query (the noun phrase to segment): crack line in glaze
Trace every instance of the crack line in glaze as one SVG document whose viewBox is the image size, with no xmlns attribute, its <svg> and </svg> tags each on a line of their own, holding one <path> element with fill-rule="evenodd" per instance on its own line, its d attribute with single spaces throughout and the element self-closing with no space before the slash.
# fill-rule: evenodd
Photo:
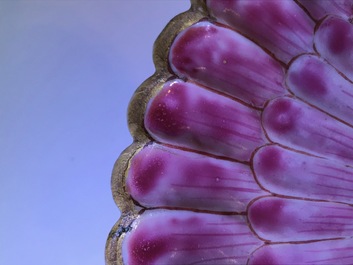
<svg viewBox="0 0 353 265">
<path fill-rule="evenodd" d="M 191 9 L 173 18 L 156 40 L 154 48 L 155 73 L 138 88 L 129 105 L 128 124 L 135 142 L 123 152 L 115 164 L 112 179 L 113 196 L 123 215 L 109 233 L 106 248 L 106 265 L 183 264 L 245 264 L 249 265 L 318 264 L 353 264 L 353 139 L 353 0 L 228 0 L 191 0 Z"/>
</svg>

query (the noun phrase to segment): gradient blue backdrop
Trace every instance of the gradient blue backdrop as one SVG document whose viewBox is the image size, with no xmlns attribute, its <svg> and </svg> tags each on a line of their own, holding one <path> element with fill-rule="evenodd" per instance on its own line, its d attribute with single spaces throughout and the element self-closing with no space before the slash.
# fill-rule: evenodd
<svg viewBox="0 0 353 265">
<path fill-rule="evenodd" d="M 50 264 L 67 265 L 85 265 L 104 264 L 104 251 L 105 241 L 110 229 L 119 217 L 119 212 L 111 197 L 110 186 L 110 176 L 113 164 L 120 153 L 131 141 L 126 122 L 126 109 L 131 96 L 140 83 L 155 71 L 152 62 L 152 47 L 154 40 L 169 20 L 177 14 L 189 8 L 189 0 L 163 0 L 125 1 L 83 0 L 0 0 L 0 216 L 0 265 L 46 265 Z"/>
</svg>

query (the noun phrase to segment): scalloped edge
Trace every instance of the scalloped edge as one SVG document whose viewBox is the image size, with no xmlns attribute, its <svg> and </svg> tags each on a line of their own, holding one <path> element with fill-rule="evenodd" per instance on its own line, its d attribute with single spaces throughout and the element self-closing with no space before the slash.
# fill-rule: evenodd
<svg viewBox="0 0 353 265">
<path fill-rule="evenodd" d="M 124 265 L 122 257 L 122 245 L 126 232 L 129 231 L 131 223 L 137 218 L 142 208 L 134 204 L 132 199 L 125 189 L 125 179 L 130 166 L 130 161 L 134 154 L 144 146 L 153 140 L 144 128 L 144 114 L 149 100 L 157 94 L 162 88 L 164 83 L 175 76 L 170 70 L 168 62 L 168 58 L 170 47 L 177 35 L 186 28 L 209 16 L 206 6 L 206 0 L 190 0 L 191 4 L 190 9 L 174 17 L 165 27 L 155 41 L 153 49 L 153 60 L 155 67 L 155 73 L 147 79 L 138 87 L 129 103 L 128 112 L 128 125 L 130 133 L 133 138 L 133 143 L 123 151 L 115 163 L 112 174 L 111 183 L 111 187 L 114 200 L 121 212 L 121 216 L 110 232 L 108 236 L 105 248 L 105 261 L 107 265 Z"/>
</svg>

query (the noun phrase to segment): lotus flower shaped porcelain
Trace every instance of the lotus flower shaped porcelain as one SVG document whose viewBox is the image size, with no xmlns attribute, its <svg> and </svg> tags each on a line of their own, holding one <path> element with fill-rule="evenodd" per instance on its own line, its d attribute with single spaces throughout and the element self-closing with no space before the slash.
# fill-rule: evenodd
<svg viewBox="0 0 353 265">
<path fill-rule="evenodd" d="M 353 264 L 353 5 L 353 0 L 206 0 L 191 1 L 191 9 L 173 19 L 156 41 L 154 52 L 156 73 L 144 82 L 136 92 L 129 106 L 129 126 L 135 142 L 122 153 L 115 166 L 112 179 L 113 196 L 122 212 L 122 216 L 109 235 L 106 251 L 106 261 L 108 265 L 183 264 L 279 264 Z"/>
</svg>

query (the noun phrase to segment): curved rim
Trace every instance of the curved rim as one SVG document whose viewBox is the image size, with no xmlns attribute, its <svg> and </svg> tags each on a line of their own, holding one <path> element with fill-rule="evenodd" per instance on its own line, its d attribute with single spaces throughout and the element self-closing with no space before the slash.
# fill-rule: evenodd
<svg viewBox="0 0 353 265">
<path fill-rule="evenodd" d="M 209 16 L 206 6 L 206 0 L 191 0 L 191 5 L 190 9 L 174 17 L 167 25 L 160 34 L 154 44 L 153 51 L 153 60 L 155 67 L 155 73 L 147 79 L 138 87 L 129 103 L 128 112 L 128 126 L 134 142 L 123 151 L 117 160 L 114 166 L 111 181 L 111 187 L 114 200 L 122 213 L 118 221 L 111 230 L 108 236 L 105 249 L 105 260 L 107 265 L 123 265 L 122 252 L 122 243 L 126 233 L 130 230 L 131 224 L 139 215 L 143 209 L 134 203 L 131 197 L 127 192 L 125 188 L 125 181 L 130 165 L 130 161 L 133 155 L 153 140 L 144 128 L 144 114 L 149 100 L 157 94 L 162 88 L 164 83 L 175 76 L 169 68 L 168 57 L 171 44 L 179 33 L 193 24 Z"/>
</svg>

